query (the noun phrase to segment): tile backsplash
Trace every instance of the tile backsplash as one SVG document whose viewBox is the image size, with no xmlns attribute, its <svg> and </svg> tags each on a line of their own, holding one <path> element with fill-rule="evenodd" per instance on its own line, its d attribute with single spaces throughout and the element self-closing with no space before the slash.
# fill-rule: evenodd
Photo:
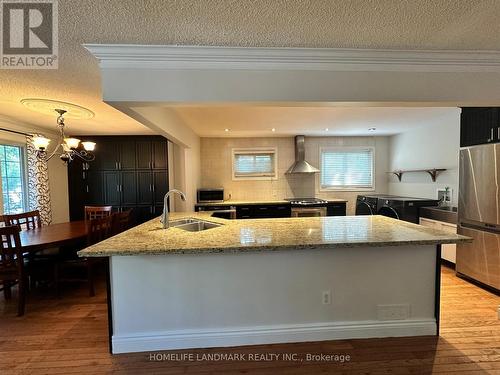
<svg viewBox="0 0 500 375">
<path fill-rule="evenodd" d="M 201 138 L 201 187 L 223 187 L 225 191 L 225 199 L 238 200 L 277 200 L 292 197 L 302 197 L 339 198 L 348 199 L 348 214 L 354 214 L 355 198 L 361 192 L 351 191 L 347 192 L 339 191 L 331 191 L 325 192 L 319 190 L 319 174 L 305 175 L 285 175 L 286 171 L 294 161 L 294 137 L 273 137 L 271 138 Z M 387 179 L 385 173 L 388 169 L 388 142 L 387 137 L 306 137 L 305 145 L 306 149 L 306 161 L 319 168 L 319 153 L 321 147 L 355 146 L 375 146 L 375 152 L 376 164 L 375 168 L 376 182 L 376 192 L 387 193 Z M 278 179 L 233 181 L 232 176 L 232 148 L 251 148 L 253 147 L 276 147 L 278 154 Z"/>
</svg>

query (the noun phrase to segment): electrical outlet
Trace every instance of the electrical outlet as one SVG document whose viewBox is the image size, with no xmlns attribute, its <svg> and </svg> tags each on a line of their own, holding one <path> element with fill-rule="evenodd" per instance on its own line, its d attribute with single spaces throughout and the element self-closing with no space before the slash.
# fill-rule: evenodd
<svg viewBox="0 0 500 375">
<path fill-rule="evenodd" d="M 404 320 L 409 318 L 410 314 L 410 304 L 389 304 L 387 305 L 378 305 L 377 310 L 378 320 Z"/>
<path fill-rule="evenodd" d="M 327 304 L 331 304 L 331 291 L 329 290 L 327 290 L 322 292 L 322 304 L 327 305 Z"/>
</svg>

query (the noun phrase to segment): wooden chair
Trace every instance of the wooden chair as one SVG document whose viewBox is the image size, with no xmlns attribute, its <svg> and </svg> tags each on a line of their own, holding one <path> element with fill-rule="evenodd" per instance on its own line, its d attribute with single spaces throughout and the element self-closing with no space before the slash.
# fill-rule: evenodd
<svg viewBox="0 0 500 375">
<path fill-rule="evenodd" d="M 89 296 L 95 296 L 94 270 L 94 266 L 97 260 L 93 258 L 79 258 L 60 260 L 56 265 L 54 278 L 56 285 L 57 293 L 59 296 L 59 291 L 60 283 L 64 281 L 87 281 L 89 285 Z M 93 219 L 87 221 L 87 246 L 90 246 L 103 240 L 110 236 L 112 223 L 112 216 L 105 216 L 101 218 Z M 70 277 L 72 278 L 61 278 L 62 271 L 71 268 L 75 269 L 80 268 L 85 268 L 87 275 L 86 279 Z"/>
<path fill-rule="evenodd" d="M 39 210 L 33 210 L 35 211 L 26 212 L 18 214 L 11 214 L 3 215 L 3 219 L 7 225 L 18 225 L 23 230 L 32 230 L 38 228 L 42 226 L 40 214 Z"/>
<path fill-rule="evenodd" d="M 59 249 L 55 248 L 51 249 L 45 249 L 36 253 L 24 254 L 28 260 L 27 269 L 28 267 L 27 273 L 29 276 L 31 290 L 35 287 L 37 282 L 49 280 L 52 273 L 56 258 L 59 256 Z M 42 226 L 41 218 L 39 210 L 34 210 L 32 211 L 16 214 L 9 214 L 3 215 L 3 219 L 6 225 L 15 225 L 19 226 L 21 230 L 34 230 Z"/>
<path fill-rule="evenodd" d="M 20 229 L 18 225 L 12 226 L 0 227 L 0 236 L 1 240 L 0 253 L 0 281 L 2 282 L 4 294 L 6 300 L 11 299 L 11 288 L 16 282 L 18 285 L 18 316 L 24 315 L 25 308 L 26 288 L 26 279 L 27 279 L 24 267 L 24 262 L 19 233 Z"/>
<path fill-rule="evenodd" d="M 113 214 L 112 217 L 111 231 L 110 235 L 113 236 L 122 232 L 130 228 L 131 220 L 132 209 L 128 210 L 123 212 L 118 212 Z"/>
<path fill-rule="evenodd" d="M 97 219 L 109 216 L 112 214 L 112 206 L 85 206 L 84 209 L 84 215 L 85 221 L 91 220 L 93 219 Z"/>
</svg>

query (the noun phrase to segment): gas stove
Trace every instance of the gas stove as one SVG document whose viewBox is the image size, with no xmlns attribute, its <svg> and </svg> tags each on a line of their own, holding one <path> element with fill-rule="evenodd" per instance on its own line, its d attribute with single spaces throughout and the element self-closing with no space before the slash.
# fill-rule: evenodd
<svg viewBox="0 0 500 375">
<path fill-rule="evenodd" d="M 284 200 L 291 202 L 292 207 L 311 207 L 326 206 L 328 203 L 328 201 L 322 199 L 316 198 L 288 198 Z"/>
</svg>

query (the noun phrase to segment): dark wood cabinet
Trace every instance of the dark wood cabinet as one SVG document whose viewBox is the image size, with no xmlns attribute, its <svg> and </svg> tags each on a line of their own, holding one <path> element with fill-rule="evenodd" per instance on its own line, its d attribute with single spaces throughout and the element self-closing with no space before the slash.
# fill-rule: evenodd
<svg viewBox="0 0 500 375">
<path fill-rule="evenodd" d="M 327 216 L 346 216 L 346 202 L 328 202 L 327 207 Z"/>
<path fill-rule="evenodd" d="M 282 218 L 291 217 L 291 204 L 284 203 L 268 204 L 264 203 L 246 204 L 240 204 L 222 203 L 219 205 L 209 205 L 199 204 L 195 205 L 195 211 L 216 211 L 228 209 L 230 207 L 234 207 L 236 210 L 236 218 L 239 219 L 275 218 Z M 327 216 L 346 216 L 346 202 L 331 202 L 333 201 L 327 203 Z"/>
<path fill-rule="evenodd" d="M 253 205 L 236 205 L 236 219 L 243 219 L 250 218 L 254 219 L 259 218 L 282 218 L 291 216 L 291 204 L 257 204 Z"/>
<path fill-rule="evenodd" d="M 460 146 L 464 147 L 482 144 L 493 143 L 500 142 L 500 108 L 492 107 L 467 107 L 462 108 L 460 130 Z"/>
<path fill-rule="evenodd" d="M 89 138 L 97 143 L 95 153 L 96 157 L 94 161 L 88 163 L 75 160 L 68 165 L 70 212 L 70 220 L 82 220 L 85 205 L 112 205 L 115 211 L 124 211 L 128 209 L 133 209 L 135 219 L 137 223 L 143 222 L 161 214 L 163 207 L 163 197 L 169 189 L 168 166 L 168 147 L 166 139 L 156 136 L 98 136 Z"/>
</svg>

